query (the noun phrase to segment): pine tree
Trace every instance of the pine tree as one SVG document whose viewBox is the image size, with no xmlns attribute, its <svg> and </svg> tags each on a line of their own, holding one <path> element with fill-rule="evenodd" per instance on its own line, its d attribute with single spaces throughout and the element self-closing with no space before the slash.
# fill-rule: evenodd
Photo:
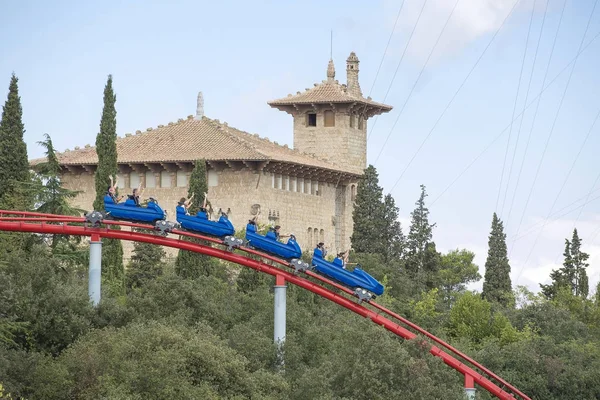
<svg viewBox="0 0 600 400">
<path fill-rule="evenodd" d="M 382 200 L 382 189 L 378 183 L 378 174 L 374 166 L 370 165 L 365 169 L 362 179 L 358 183 L 356 198 L 353 213 L 353 233 L 351 237 L 352 248 L 357 252 L 362 253 L 367 253 L 382 254 L 384 249 L 382 237 L 382 233 L 385 229 L 385 212 Z"/>
<path fill-rule="evenodd" d="M 565 239 L 565 246 L 563 266 L 557 270 L 553 270 L 550 275 L 552 282 L 547 285 L 540 284 L 543 294 L 549 299 L 554 298 L 558 292 L 560 288 L 567 287 L 570 289 L 573 295 L 578 297 L 587 298 L 589 291 L 589 284 L 586 269 L 590 264 L 586 263 L 590 255 L 581 251 L 581 240 L 578 236 L 577 229 L 574 229 L 572 240 Z"/>
<path fill-rule="evenodd" d="M 18 79 L 13 72 L 11 78 L 8 96 L 3 109 L 0 123 L 0 209 L 28 210 L 32 205 L 31 194 L 25 189 L 30 182 L 31 178 L 29 167 L 26 144 L 23 139 L 25 130 L 22 118 L 23 111 L 18 90 Z"/>
<path fill-rule="evenodd" d="M 70 190 L 62 187 L 60 176 L 61 169 L 60 164 L 55 152 L 51 138 L 48 134 L 44 134 L 45 140 L 37 143 L 45 148 L 46 161 L 35 166 L 36 175 L 33 184 L 34 188 L 36 212 L 59 215 L 69 215 L 78 216 L 84 211 L 69 205 L 69 200 L 77 196 L 80 192 Z M 60 235 L 52 235 L 51 248 L 54 250 L 61 241 L 68 240 L 68 236 Z"/>
<path fill-rule="evenodd" d="M 486 269 L 484 279 L 482 297 L 491 302 L 497 302 L 505 306 L 512 304 L 513 296 L 510 275 L 511 269 L 508 258 L 506 242 L 506 235 L 503 231 L 503 224 L 495 212 L 493 215 L 492 225 L 488 243 L 489 248 L 485 266 Z"/>
<path fill-rule="evenodd" d="M 226 273 L 217 260 L 207 256 L 184 250 L 179 250 L 175 265 L 175 272 L 180 276 L 187 278 L 196 278 L 200 276 L 206 276 L 215 275 L 226 280 Z M 195 215 L 199 210 L 204 198 L 204 193 L 208 193 L 206 164 L 205 160 L 196 160 L 194 168 L 190 177 L 188 194 L 188 198 L 194 196 L 193 202 L 188 211 L 191 215 Z M 202 243 L 197 239 L 186 239 L 195 243 Z M 207 242 L 202 244 L 210 245 Z"/>
<path fill-rule="evenodd" d="M 116 141 L 117 137 L 116 128 L 116 110 L 115 106 L 116 100 L 112 84 L 112 75 L 109 75 L 104 90 L 104 102 L 100 126 L 100 130 L 96 138 L 96 150 L 98 158 L 98 165 L 95 174 L 95 178 L 96 198 L 93 205 L 94 210 L 104 211 L 104 204 L 103 199 L 108 187 L 110 184 L 110 177 L 116 177 L 118 170 Z M 103 239 L 102 264 L 102 271 L 104 276 L 110 280 L 115 280 L 122 283 L 124 275 L 123 258 L 123 249 L 120 241 L 113 239 Z M 117 226 L 112 229 L 119 229 Z"/>
<path fill-rule="evenodd" d="M 406 242 L 406 269 L 416 276 L 423 268 L 425 251 L 428 244 L 432 242 L 432 231 L 436 224 L 430 224 L 428 219 L 429 211 L 425 204 L 425 198 L 427 197 L 426 190 L 424 185 L 420 185 L 421 189 L 421 193 L 419 198 L 416 203 L 416 208 L 411 214 L 411 224 Z"/>
<path fill-rule="evenodd" d="M 387 194 L 384 199 L 384 211 L 383 222 L 386 224 L 383 232 L 383 237 L 385 245 L 383 249 L 384 260 L 387 262 L 400 259 L 404 250 L 405 240 L 398 217 L 398 208 L 396 207 L 394 199 L 391 194 Z"/>
</svg>

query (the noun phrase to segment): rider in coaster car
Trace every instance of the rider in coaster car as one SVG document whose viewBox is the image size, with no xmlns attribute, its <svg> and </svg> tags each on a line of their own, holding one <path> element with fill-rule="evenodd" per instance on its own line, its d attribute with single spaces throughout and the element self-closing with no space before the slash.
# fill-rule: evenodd
<svg viewBox="0 0 600 400">
<path fill-rule="evenodd" d="M 107 190 L 107 194 L 111 197 L 114 203 L 116 204 L 121 200 L 123 196 L 117 197 L 116 196 L 116 192 L 118 185 L 118 176 L 113 184 L 113 178 L 114 177 L 110 176 L 110 185 Z"/>
<path fill-rule="evenodd" d="M 192 200 L 194 196 L 194 194 L 193 193 L 191 197 L 187 199 L 184 197 L 182 197 L 178 203 L 178 206 L 180 206 L 184 208 L 185 212 L 186 215 L 190 215 L 188 211 L 192 204 L 193 203 Z"/>
<path fill-rule="evenodd" d="M 279 241 L 282 238 L 290 237 L 292 235 L 281 235 L 280 233 L 280 229 L 281 229 L 280 225 L 276 225 L 273 229 L 277 240 Z"/>
<path fill-rule="evenodd" d="M 351 250 L 347 250 L 347 251 L 339 253 L 338 253 L 336 258 L 340 259 L 342 262 L 344 270 L 345 269 L 348 262 L 349 252 Z"/>
<path fill-rule="evenodd" d="M 323 242 L 321 242 L 316 245 L 317 249 L 321 250 L 322 254 L 322 257 L 325 258 L 327 254 L 327 251 L 325 247 Z"/>
<path fill-rule="evenodd" d="M 128 195 L 128 198 L 134 201 L 136 205 L 136 206 L 140 206 L 139 198 L 142 194 L 143 192 L 143 188 L 141 187 L 141 183 L 140 186 L 138 188 L 134 188 L 132 194 L 133 195 Z"/>
</svg>

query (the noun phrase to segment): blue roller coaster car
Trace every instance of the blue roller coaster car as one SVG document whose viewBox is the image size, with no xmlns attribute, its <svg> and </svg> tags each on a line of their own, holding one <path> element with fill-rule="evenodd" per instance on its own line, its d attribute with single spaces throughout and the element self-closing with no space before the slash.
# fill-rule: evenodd
<svg viewBox="0 0 600 400">
<path fill-rule="evenodd" d="M 278 241 L 274 232 L 270 230 L 265 236 L 261 235 L 256 232 L 256 225 L 252 223 L 248 223 L 246 229 L 246 239 L 249 245 L 264 251 L 281 257 L 285 259 L 289 259 L 300 258 L 302 254 L 300 247 L 296 241 L 294 235 L 291 236 L 286 244 Z"/>
<path fill-rule="evenodd" d="M 225 214 L 222 214 L 218 221 L 211 221 L 209 220 L 206 212 L 200 210 L 195 216 L 187 214 L 183 206 L 176 206 L 176 218 L 182 227 L 188 230 L 218 237 L 222 237 L 234 234 L 235 231 L 233 226 Z"/>
<path fill-rule="evenodd" d="M 336 257 L 333 262 L 329 262 L 323 258 L 322 250 L 315 248 L 313 253 L 312 264 L 318 272 L 331 278 L 353 289 L 363 289 L 371 292 L 376 295 L 382 295 L 384 291 L 384 287 L 376 280 L 358 266 L 351 272 L 343 268 L 343 261 Z"/>
<path fill-rule="evenodd" d="M 106 210 L 112 218 L 131 221 L 155 223 L 157 221 L 166 219 L 166 214 L 155 199 L 151 197 L 146 207 L 136 205 L 134 201 L 129 197 L 124 203 L 115 203 L 110 195 L 104 195 L 104 206 Z"/>
</svg>

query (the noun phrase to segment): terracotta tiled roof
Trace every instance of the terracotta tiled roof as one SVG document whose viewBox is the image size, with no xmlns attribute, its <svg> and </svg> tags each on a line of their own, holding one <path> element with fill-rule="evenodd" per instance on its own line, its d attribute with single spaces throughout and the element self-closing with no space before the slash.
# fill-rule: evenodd
<svg viewBox="0 0 600 400">
<path fill-rule="evenodd" d="M 299 92 L 295 95 L 290 94 L 286 97 L 267 102 L 272 106 L 283 105 L 304 104 L 337 103 L 351 103 L 356 102 L 370 105 L 377 108 L 388 111 L 392 109 L 392 106 L 376 102 L 368 98 L 351 96 L 347 91 L 347 86 L 341 84 L 337 81 L 330 80 L 326 80 L 321 83 L 317 84 L 312 88 L 307 89 L 303 92 Z"/>
<path fill-rule="evenodd" d="M 324 169 L 356 174 L 322 159 L 272 142 L 267 139 L 233 128 L 224 123 L 204 117 L 198 120 L 189 115 L 185 120 L 181 119 L 176 123 L 171 123 L 154 128 L 149 128 L 143 133 L 139 131 L 134 135 L 127 134 L 117 140 L 118 163 L 129 163 L 134 164 L 164 162 L 190 162 L 199 159 L 210 161 L 230 160 L 261 161 L 276 161 L 300 164 Z M 61 165 L 95 165 L 98 161 L 95 147 L 86 146 L 56 154 Z M 45 161 L 45 158 L 30 160 L 31 166 Z"/>
</svg>

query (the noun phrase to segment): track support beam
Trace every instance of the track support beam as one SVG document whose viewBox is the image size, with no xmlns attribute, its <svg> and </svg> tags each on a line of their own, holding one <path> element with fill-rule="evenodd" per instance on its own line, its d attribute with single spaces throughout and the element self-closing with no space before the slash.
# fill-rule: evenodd
<svg viewBox="0 0 600 400">
<path fill-rule="evenodd" d="M 285 341 L 286 331 L 286 292 L 287 286 L 283 275 L 276 275 L 276 282 L 274 288 L 274 341 L 278 348 L 278 358 L 277 363 L 279 368 L 283 370 L 284 364 L 284 351 L 283 346 Z"/>
<path fill-rule="evenodd" d="M 91 236 L 90 245 L 89 275 L 88 292 L 93 305 L 97 306 L 101 298 L 101 268 L 102 246 L 102 242 L 99 235 L 96 234 Z"/>
<path fill-rule="evenodd" d="M 465 391 L 466 395 L 469 400 L 475 400 L 475 396 L 476 390 L 474 384 L 474 379 L 471 375 L 467 374 L 464 375 L 465 379 L 465 385 L 464 383 Z"/>
</svg>

